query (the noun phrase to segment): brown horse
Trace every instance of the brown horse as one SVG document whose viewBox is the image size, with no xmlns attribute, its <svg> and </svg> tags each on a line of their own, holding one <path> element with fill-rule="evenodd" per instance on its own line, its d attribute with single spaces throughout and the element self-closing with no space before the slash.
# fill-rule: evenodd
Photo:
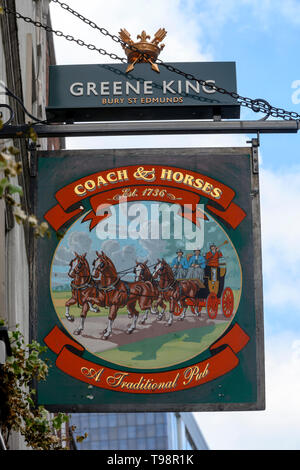
<svg viewBox="0 0 300 470">
<path fill-rule="evenodd" d="M 188 307 L 185 301 L 189 298 L 195 299 L 197 293 L 202 284 L 200 281 L 194 280 L 176 280 L 172 269 L 166 261 L 163 259 L 158 261 L 154 268 L 153 277 L 155 279 L 159 277 L 159 281 L 158 288 L 164 300 L 169 302 L 170 310 L 169 309 L 170 316 L 167 325 L 170 326 L 173 322 L 173 316 L 176 304 L 183 308 L 183 311 L 179 318 L 182 321 L 185 317 L 185 313 Z"/>
<path fill-rule="evenodd" d="M 135 275 L 135 281 L 142 281 L 150 283 L 152 291 L 150 295 L 151 295 L 151 313 L 159 315 L 157 317 L 158 320 L 161 320 L 165 311 L 166 306 L 163 301 L 162 297 L 158 288 L 158 281 L 154 280 L 149 268 L 147 264 L 149 261 L 141 262 L 136 261 L 136 265 L 133 271 Z M 144 324 L 148 317 L 149 311 L 147 309 L 140 323 Z M 158 307 L 162 308 L 162 312 L 159 312 Z"/>
<path fill-rule="evenodd" d="M 72 259 L 69 265 L 70 267 L 68 274 L 69 277 L 73 279 L 71 282 L 71 288 L 72 296 L 65 304 L 66 309 L 65 314 L 68 321 L 73 322 L 75 317 L 69 313 L 70 309 L 70 306 L 77 304 L 84 308 L 81 310 L 86 310 L 85 317 L 89 309 L 97 313 L 98 309 L 94 309 L 90 303 L 86 303 L 85 298 L 91 287 L 91 276 L 89 264 L 86 258 L 86 254 L 80 255 L 75 252 L 75 258 Z"/>
<path fill-rule="evenodd" d="M 132 322 L 127 331 L 128 334 L 132 333 L 136 328 L 139 313 L 135 307 L 137 301 L 142 311 L 147 310 L 151 308 L 151 288 L 147 282 L 129 282 L 121 280 L 111 259 L 102 252 L 96 251 L 97 257 L 94 261 L 92 274 L 94 279 L 97 283 L 97 293 L 95 297 L 87 297 L 85 301 L 98 305 L 104 305 L 109 307 L 108 325 L 103 333 L 103 339 L 107 339 L 111 335 L 113 323 L 116 318 L 119 308 L 126 306 L 129 313 L 132 318 Z"/>
</svg>

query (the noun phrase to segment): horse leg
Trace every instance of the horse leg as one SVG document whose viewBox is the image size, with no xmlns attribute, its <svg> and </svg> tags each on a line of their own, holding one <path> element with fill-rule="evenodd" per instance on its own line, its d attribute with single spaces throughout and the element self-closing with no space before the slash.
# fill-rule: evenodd
<svg viewBox="0 0 300 470">
<path fill-rule="evenodd" d="M 102 301 L 100 298 L 96 297 L 86 296 L 88 297 L 85 297 L 84 301 L 88 303 L 89 308 L 92 312 L 96 313 L 100 312 L 101 302 L 103 307 L 103 305 Z M 95 304 L 96 306 L 94 307 L 93 305 Z"/>
<path fill-rule="evenodd" d="M 158 306 L 158 302 L 154 303 L 152 303 L 151 308 L 151 313 L 156 315 L 159 314 Z"/>
<path fill-rule="evenodd" d="M 157 307 L 160 306 L 163 309 L 159 312 L 158 308 L 157 308 L 158 312 L 158 316 L 157 319 L 158 321 L 162 320 L 163 317 L 165 313 L 166 308 L 166 304 L 163 301 L 163 299 L 160 299 L 157 304 Z"/>
<path fill-rule="evenodd" d="M 181 307 L 183 307 L 183 310 L 180 316 L 179 315 L 179 320 L 182 320 L 180 321 L 184 320 L 187 308 L 187 306 L 184 300 L 182 301 L 180 301 L 178 302 Z"/>
<path fill-rule="evenodd" d="M 92 302 L 88 302 L 89 308 L 89 310 L 95 313 L 101 312 L 99 311 L 101 310 L 97 307 L 92 307 L 94 306 L 90 303 Z"/>
<path fill-rule="evenodd" d="M 147 292 L 145 294 L 139 298 L 139 305 L 142 312 L 144 312 L 144 314 L 140 322 L 140 324 L 144 324 L 148 318 L 148 316 L 152 306 L 152 299 L 153 293 L 151 293 L 151 297 Z"/>
<path fill-rule="evenodd" d="M 154 299 L 155 297 L 156 301 L 153 300 L 151 303 L 151 313 L 157 315 L 159 314 L 159 311 L 158 306 L 161 305 L 162 300 L 160 296 L 158 297 L 156 293 L 156 296 L 154 291 L 153 296 Z"/>
<path fill-rule="evenodd" d="M 127 334 L 131 334 L 136 328 L 136 326 L 139 314 L 135 307 L 135 300 L 134 302 L 127 304 L 127 309 L 129 310 L 132 320 L 131 324 L 127 331 Z"/>
<path fill-rule="evenodd" d="M 76 299 L 72 297 L 65 303 L 66 310 L 65 312 L 65 316 L 68 321 L 73 322 L 74 320 L 74 316 L 69 314 L 70 306 L 76 304 L 77 302 L 77 300 Z"/>
<path fill-rule="evenodd" d="M 116 305 L 111 305 L 108 319 L 108 323 L 107 326 L 103 332 L 103 334 L 102 338 L 106 340 L 112 333 L 112 329 L 113 323 L 115 319 L 117 314 L 118 306 Z"/>
<path fill-rule="evenodd" d="M 93 295 L 88 291 L 84 294 L 83 292 L 82 297 L 82 303 L 83 305 L 86 301 L 88 304 L 89 310 L 92 312 L 97 313 L 101 310 L 97 307 L 95 307 L 92 305 L 96 302 L 94 302 L 94 298 L 90 295 Z"/>
<path fill-rule="evenodd" d="M 84 329 L 84 324 L 86 319 L 87 313 L 89 310 L 89 306 L 88 302 L 84 302 L 80 318 L 80 325 L 75 329 L 73 334 L 78 335 L 80 335 Z"/>
<path fill-rule="evenodd" d="M 171 326 L 173 322 L 174 303 L 174 300 L 172 299 L 170 299 L 170 305 L 169 318 L 167 323 L 166 326 Z"/>
<path fill-rule="evenodd" d="M 132 315 L 133 316 L 131 311 L 129 310 L 128 306 L 126 306 L 128 315 L 129 320 L 130 319 L 132 319 Z"/>
<path fill-rule="evenodd" d="M 102 334 L 102 338 L 106 340 L 110 336 L 112 332 L 113 320 L 109 319 L 108 318 L 108 323 Z"/>
<path fill-rule="evenodd" d="M 151 309 L 146 309 L 146 310 L 140 322 L 140 324 L 144 324 L 148 318 L 148 317 L 150 310 Z"/>
<path fill-rule="evenodd" d="M 200 317 L 201 316 L 201 312 L 202 308 L 200 305 L 200 311 L 199 308 L 199 304 L 200 303 L 196 302 L 195 311 L 197 317 Z"/>
</svg>

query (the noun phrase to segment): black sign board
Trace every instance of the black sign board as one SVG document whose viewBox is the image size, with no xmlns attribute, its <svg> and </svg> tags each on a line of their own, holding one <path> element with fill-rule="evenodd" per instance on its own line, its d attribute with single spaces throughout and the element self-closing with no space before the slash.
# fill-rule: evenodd
<svg viewBox="0 0 300 470">
<path fill-rule="evenodd" d="M 237 92 L 235 62 L 191 62 L 189 63 L 170 63 L 170 65 L 192 76 L 206 81 L 207 85 L 202 85 L 196 80 L 187 79 L 184 75 L 177 74 L 161 65 L 159 74 L 152 70 L 149 64 L 137 64 L 132 72 L 126 74 L 126 64 L 103 64 L 50 66 L 49 104 L 47 110 L 47 118 L 56 122 L 93 121 L 102 121 L 184 119 L 212 119 L 215 115 L 227 119 L 240 117 L 240 105 L 234 98 L 227 94 L 216 92 L 208 84 L 216 85 L 232 92 Z"/>
</svg>

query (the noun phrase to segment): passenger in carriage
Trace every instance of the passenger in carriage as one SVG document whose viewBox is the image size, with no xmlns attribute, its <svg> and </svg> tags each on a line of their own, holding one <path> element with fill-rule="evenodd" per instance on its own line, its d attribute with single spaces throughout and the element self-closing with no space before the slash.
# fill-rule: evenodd
<svg viewBox="0 0 300 470">
<path fill-rule="evenodd" d="M 194 255 L 190 258 L 189 263 L 189 268 L 187 274 L 187 278 L 190 279 L 199 279 L 202 283 L 204 275 L 204 270 L 206 265 L 206 261 L 204 257 L 201 255 L 201 251 L 200 249 L 196 249 L 195 251 L 194 249 Z"/>
<path fill-rule="evenodd" d="M 180 249 L 179 248 L 176 252 L 177 256 L 172 260 L 171 265 L 172 268 L 176 279 L 182 279 L 186 277 L 187 269 L 188 271 L 189 265 L 187 259 L 183 257 L 184 252 Z"/>
</svg>

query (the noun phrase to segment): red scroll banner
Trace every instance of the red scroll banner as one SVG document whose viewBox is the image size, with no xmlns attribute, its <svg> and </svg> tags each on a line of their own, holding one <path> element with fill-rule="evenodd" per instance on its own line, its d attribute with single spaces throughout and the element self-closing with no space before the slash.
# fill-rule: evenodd
<svg viewBox="0 0 300 470">
<path fill-rule="evenodd" d="M 90 230 L 102 219 L 97 214 L 97 208 L 120 203 L 125 196 L 128 201 L 149 200 L 154 200 L 177 203 L 182 206 L 188 204 L 196 205 L 200 200 L 201 196 L 213 201 L 213 205 L 207 205 L 207 209 L 221 218 L 235 229 L 245 217 L 246 213 L 233 201 L 235 193 L 232 189 L 218 181 L 201 174 L 195 172 L 173 167 L 161 166 L 145 167 L 129 166 L 112 169 L 86 176 L 62 188 L 56 192 L 55 197 L 58 203 L 46 213 L 44 217 L 53 228 L 57 231 L 67 222 L 75 216 L 81 214 L 84 209 L 79 203 L 83 200 L 89 198 L 92 210 L 84 220 L 91 220 Z M 153 190 L 152 194 L 149 189 Z"/>
<path fill-rule="evenodd" d="M 100 388 L 129 393 L 168 393 L 192 388 L 211 381 L 233 370 L 240 363 L 237 355 L 246 345 L 250 338 L 237 323 L 225 335 L 210 347 L 211 357 L 203 361 L 190 366 L 166 372 L 142 373 L 123 371 L 102 366 L 80 357 L 85 349 L 67 336 L 56 326 L 52 330 L 44 340 L 46 344 L 57 356 L 56 365 L 60 370 L 76 379 Z"/>
</svg>

